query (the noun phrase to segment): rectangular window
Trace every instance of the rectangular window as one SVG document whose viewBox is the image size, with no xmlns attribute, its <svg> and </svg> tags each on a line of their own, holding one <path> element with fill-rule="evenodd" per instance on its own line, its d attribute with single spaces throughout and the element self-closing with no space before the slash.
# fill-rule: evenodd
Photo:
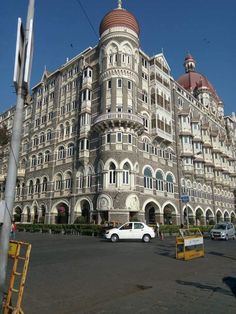
<svg viewBox="0 0 236 314">
<path fill-rule="evenodd" d="M 118 79 L 117 82 L 117 88 L 122 88 L 122 79 Z"/>
<path fill-rule="evenodd" d="M 130 133 L 128 136 L 128 143 L 130 143 L 131 145 L 132 141 L 132 135 Z"/>
<path fill-rule="evenodd" d="M 117 134 L 117 142 L 120 142 L 118 143 L 122 142 L 122 134 L 123 133 L 119 132 Z"/>
<path fill-rule="evenodd" d="M 111 89 L 111 81 L 110 79 L 107 83 L 108 89 Z"/>
<path fill-rule="evenodd" d="M 109 132 L 107 135 L 106 142 L 109 143 L 111 142 L 111 134 Z"/>
<path fill-rule="evenodd" d="M 131 90 L 132 88 L 132 82 L 130 81 L 128 81 L 128 89 Z"/>
</svg>

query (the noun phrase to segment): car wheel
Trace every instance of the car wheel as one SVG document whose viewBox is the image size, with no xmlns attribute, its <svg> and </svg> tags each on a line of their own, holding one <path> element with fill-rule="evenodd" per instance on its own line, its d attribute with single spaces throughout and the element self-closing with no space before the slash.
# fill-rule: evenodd
<svg viewBox="0 0 236 314">
<path fill-rule="evenodd" d="M 235 240 L 236 238 L 235 234 L 234 236 L 233 234 L 233 240 Z"/>
<path fill-rule="evenodd" d="M 147 243 L 150 242 L 150 235 L 146 234 L 143 236 L 143 242 Z"/>
<path fill-rule="evenodd" d="M 229 239 L 229 238 L 228 234 L 226 234 L 225 239 L 227 242 Z"/>
<path fill-rule="evenodd" d="M 112 234 L 111 238 L 111 242 L 113 242 L 113 243 L 118 241 L 119 239 L 118 235 L 116 234 Z"/>
<path fill-rule="evenodd" d="M 214 237 L 211 237 L 211 240 L 214 240 Z"/>
</svg>

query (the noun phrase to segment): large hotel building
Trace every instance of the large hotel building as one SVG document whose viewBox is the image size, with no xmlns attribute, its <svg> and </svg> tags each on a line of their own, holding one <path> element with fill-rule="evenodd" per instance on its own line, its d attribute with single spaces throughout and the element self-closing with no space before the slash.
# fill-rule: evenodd
<svg viewBox="0 0 236 314">
<path fill-rule="evenodd" d="M 23 222 L 58 223 L 90 222 L 99 224 L 105 221 L 115 221 L 124 222 L 138 219 L 149 223 L 178 224 L 186 222 L 187 210 L 190 224 L 207 224 L 213 221 L 235 221 L 236 195 L 236 115 L 224 116 L 224 106 L 215 89 L 205 76 L 197 72 L 195 60 L 189 53 L 184 60 L 185 73 L 177 80 L 172 78 L 169 66 L 163 52 L 150 57 L 140 48 L 139 35 L 140 29 L 136 18 L 119 4 L 117 8 L 106 14 L 100 23 L 100 40 L 94 48 L 90 47 L 62 65 L 52 73 L 45 70 L 39 83 L 33 87 L 31 96 L 25 104 L 21 147 L 16 188 L 14 211 L 15 220 Z M 0 169 L 0 197 L 4 200 L 4 187 L 7 174 L 9 145 L 1 146 Z M 14 107 L 0 115 L 0 126 L 6 125 L 10 134 L 14 112 Z M 181 195 L 188 195 L 190 201 L 186 204 L 181 201 Z"/>
</svg>

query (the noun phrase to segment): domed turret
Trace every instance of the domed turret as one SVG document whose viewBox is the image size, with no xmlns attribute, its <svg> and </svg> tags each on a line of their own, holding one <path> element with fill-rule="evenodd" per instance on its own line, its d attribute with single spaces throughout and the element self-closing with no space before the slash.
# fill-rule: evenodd
<svg viewBox="0 0 236 314">
<path fill-rule="evenodd" d="M 99 30 L 100 36 L 107 30 L 114 27 L 126 27 L 130 29 L 136 33 L 139 37 L 140 30 L 139 25 L 134 15 L 129 12 L 121 7 L 121 1 L 119 1 L 118 4 L 118 8 L 115 9 L 107 13 L 103 18 L 100 24 L 100 28 Z"/>
<path fill-rule="evenodd" d="M 216 91 L 212 85 L 204 75 L 195 71 L 195 66 L 196 64 L 194 58 L 190 55 L 192 54 L 188 54 L 186 55 L 184 64 L 186 73 L 179 77 L 177 81 L 179 84 L 187 90 L 191 92 L 197 91 L 200 89 L 204 88 L 208 90 L 212 95 L 215 99 L 219 101 L 219 96 L 218 96 Z"/>
</svg>

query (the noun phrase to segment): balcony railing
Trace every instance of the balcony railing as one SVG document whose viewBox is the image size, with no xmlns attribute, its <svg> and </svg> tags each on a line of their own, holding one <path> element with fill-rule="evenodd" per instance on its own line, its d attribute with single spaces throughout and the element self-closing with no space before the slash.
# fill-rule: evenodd
<svg viewBox="0 0 236 314">
<path fill-rule="evenodd" d="M 155 135 L 160 138 L 169 142 L 173 142 L 173 135 L 166 132 L 158 128 L 154 128 L 151 130 L 151 134 L 154 135 Z"/>
<path fill-rule="evenodd" d="M 100 122 L 104 122 L 106 120 L 119 120 L 132 121 L 141 124 L 143 124 L 143 119 L 140 117 L 134 114 L 128 113 L 122 113 L 118 112 L 120 113 L 108 113 L 100 115 L 94 120 L 93 124 L 96 124 Z"/>
</svg>

